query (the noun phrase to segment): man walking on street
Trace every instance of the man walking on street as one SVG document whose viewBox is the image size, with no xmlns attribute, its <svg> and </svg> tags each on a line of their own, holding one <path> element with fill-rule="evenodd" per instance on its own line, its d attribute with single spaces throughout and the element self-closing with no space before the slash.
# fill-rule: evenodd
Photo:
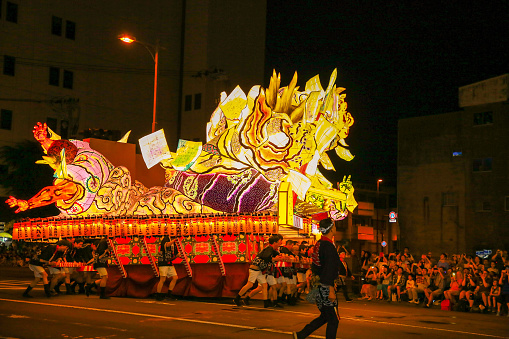
<svg viewBox="0 0 509 339">
<path fill-rule="evenodd" d="M 316 300 L 317 307 L 320 311 L 320 316 L 315 319 L 308 324 L 300 332 L 293 332 L 293 339 L 303 339 L 325 324 L 327 324 L 326 333 L 326 339 L 331 339 L 336 338 L 337 329 L 339 324 L 339 317 L 337 313 L 337 305 L 336 292 L 334 286 L 334 282 L 338 277 L 339 273 L 338 269 L 341 264 L 339 256 L 333 243 L 327 236 L 332 229 L 334 222 L 330 219 L 322 219 L 319 224 L 319 229 L 322 234 L 321 238 L 314 246 L 312 257 L 312 266 L 313 274 L 318 276 L 320 280 L 318 287 L 318 294 Z"/>
</svg>

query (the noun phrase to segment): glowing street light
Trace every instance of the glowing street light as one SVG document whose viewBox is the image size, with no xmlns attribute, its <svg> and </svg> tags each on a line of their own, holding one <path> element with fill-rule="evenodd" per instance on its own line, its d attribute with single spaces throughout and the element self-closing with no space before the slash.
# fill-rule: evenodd
<svg viewBox="0 0 509 339">
<path fill-rule="evenodd" d="M 136 38 L 132 37 L 134 38 L 132 38 L 128 36 L 122 35 L 118 38 L 122 41 L 126 43 L 129 43 L 130 44 L 136 41 Z"/>
<path fill-rule="evenodd" d="M 158 65 L 158 58 L 159 50 L 163 48 L 160 45 L 158 40 L 155 45 L 149 44 L 138 40 L 134 37 L 129 36 L 124 34 L 118 36 L 119 40 L 123 41 L 123 42 L 128 44 L 137 43 L 145 47 L 152 57 L 154 61 L 155 65 L 154 78 L 154 88 L 153 111 L 152 133 L 155 132 L 156 122 L 156 114 L 157 92 L 157 87 Z"/>
</svg>

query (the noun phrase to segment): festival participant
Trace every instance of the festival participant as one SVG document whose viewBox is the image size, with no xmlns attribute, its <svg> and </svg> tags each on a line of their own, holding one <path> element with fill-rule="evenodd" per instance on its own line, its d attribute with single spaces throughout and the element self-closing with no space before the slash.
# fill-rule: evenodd
<svg viewBox="0 0 509 339">
<path fill-rule="evenodd" d="M 93 264 L 94 260 L 94 245 L 90 244 L 86 246 L 83 246 L 79 251 L 79 256 L 82 262 L 88 266 Z M 93 276 L 95 275 L 95 271 L 86 271 L 84 270 L 79 273 L 83 275 L 83 280 L 85 284 L 85 293 L 87 297 L 90 295 L 92 288 L 96 288 L 98 287 L 93 280 Z M 81 290 L 81 285 L 80 288 Z"/>
<path fill-rule="evenodd" d="M 307 284 L 307 279 L 306 274 L 309 265 L 304 262 L 308 260 L 307 250 L 307 246 L 306 245 L 301 243 L 298 248 L 299 249 L 299 253 L 298 255 L 300 263 L 298 268 L 297 269 L 297 280 L 298 284 L 297 287 L 298 291 L 297 298 L 299 298 L 300 294 L 304 292 L 306 290 Z"/>
<path fill-rule="evenodd" d="M 96 286 L 99 282 L 100 294 L 100 299 L 109 299 L 105 292 L 108 276 L 107 269 L 108 265 L 108 261 L 109 249 L 108 242 L 106 238 L 102 238 L 101 240 L 98 240 L 92 244 L 92 248 L 94 251 L 94 256 L 93 260 L 94 264 L 94 269 L 99 273 L 100 279 L 95 282 Z M 90 290 L 87 295 L 90 294 Z"/>
<path fill-rule="evenodd" d="M 76 268 L 71 275 L 71 279 L 74 279 L 74 281 L 71 285 L 71 290 L 72 294 L 76 294 L 75 290 L 76 286 L 79 286 L 78 294 L 85 294 L 85 283 L 91 283 L 91 276 L 90 272 L 86 272 L 81 268 Z M 76 239 L 75 242 L 76 246 L 75 250 L 75 254 L 73 258 L 74 262 L 78 263 L 85 264 L 93 257 L 92 252 L 90 245 L 86 245 L 83 239 Z"/>
<path fill-rule="evenodd" d="M 76 239 L 72 238 L 71 241 L 71 245 L 65 253 L 65 259 L 67 263 L 74 263 L 78 262 L 77 257 L 78 253 L 78 249 L 82 247 L 83 243 L 83 239 Z M 76 271 L 75 267 L 63 267 L 62 270 L 65 275 L 65 280 L 64 280 L 66 288 L 66 295 L 76 294 L 71 285 L 71 280 L 72 276 L 77 277 Z"/>
<path fill-rule="evenodd" d="M 284 247 L 280 247 L 279 251 L 285 259 L 285 261 L 280 262 L 285 265 L 282 268 L 284 282 L 283 287 L 280 291 L 279 295 L 283 301 L 286 301 L 288 305 L 295 305 L 296 300 L 294 299 L 293 295 L 296 290 L 296 281 L 294 278 L 294 272 L 291 261 L 295 260 L 296 257 L 292 251 L 294 243 L 292 240 L 287 240 Z"/>
<path fill-rule="evenodd" d="M 340 264 L 340 258 L 331 239 L 327 237 L 335 223 L 330 219 L 322 219 L 319 224 L 319 229 L 322 234 L 321 239 L 315 244 L 312 257 L 312 269 L 315 275 L 319 277 L 320 281 L 318 287 L 319 292 L 316 299 L 317 306 L 320 311 L 320 316 L 313 320 L 308 324 L 299 332 L 293 332 L 293 339 L 302 339 L 307 337 L 316 330 L 327 323 L 326 334 L 327 339 L 336 338 L 336 335 L 339 323 L 339 317 L 337 313 L 337 305 L 336 292 L 334 286 L 334 282 L 339 275 L 338 268 Z"/>
<path fill-rule="evenodd" d="M 29 293 L 39 282 L 42 278 L 44 286 L 44 290 L 47 297 L 51 297 L 51 287 L 48 278 L 48 274 L 43 267 L 46 265 L 50 265 L 60 260 L 65 251 L 67 250 L 70 245 L 69 241 L 65 240 L 61 240 L 55 244 L 47 245 L 41 252 L 36 252 L 29 262 L 29 267 L 34 273 L 34 280 L 27 288 L 23 294 L 23 297 L 32 298 L 32 297 Z M 60 270 L 55 269 L 57 274 L 60 274 Z"/>
<path fill-rule="evenodd" d="M 277 280 L 274 276 L 276 268 L 275 269 L 274 261 L 268 264 L 266 271 L 265 269 L 268 288 L 269 306 L 276 308 L 285 308 L 279 303 L 278 296 L 278 292 L 281 287 L 277 282 Z M 250 291 L 248 295 L 243 299 L 244 305 L 249 306 L 250 304 L 250 300 L 258 293 L 262 292 L 263 288 L 263 284 L 259 284 L 256 288 Z M 280 235 L 276 235 L 282 240 L 284 238 Z M 268 247 L 268 240 L 267 245 Z"/>
<path fill-rule="evenodd" d="M 242 288 L 234 299 L 234 303 L 238 306 L 241 306 L 241 300 L 245 293 L 253 286 L 256 281 L 262 285 L 262 294 L 265 308 L 270 307 L 270 303 L 268 297 L 267 283 L 266 276 L 266 271 L 270 263 L 274 261 L 279 254 L 277 250 L 282 245 L 282 236 L 274 235 L 269 238 L 269 246 L 266 247 L 258 253 L 255 259 L 250 266 L 248 282 Z"/>
<path fill-rule="evenodd" d="M 177 239 L 176 238 L 171 240 L 167 235 L 162 240 L 160 245 L 158 262 L 160 279 L 158 283 L 157 288 L 156 300 L 160 301 L 164 299 L 165 297 L 164 293 L 162 293 L 162 289 L 167 278 L 171 278 L 166 297 L 171 300 L 177 300 L 173 295 L 173 289 L 178 279 L 178 276 L 174 266 L 173 265 L 173 261 L 177 258 L 179 254 L 177 245 L 175 243 Z"/>
<path fill-rule="evenodd" d="M 354 280 L 355 280 L 355 278 L 352 274 L 345 259 L 346 255 L 346 252 L 341 252 L 339 255 L 340 259 L 339 272 L 339 276 L 336 285 L 338 289 L 342 289 L 344 297 L 347 303 L 348 302 L 352 302 L 352 298 L 349 298 L 347 289 L 348 289 L 347 283 L 347 279 Z"/>
</svg>

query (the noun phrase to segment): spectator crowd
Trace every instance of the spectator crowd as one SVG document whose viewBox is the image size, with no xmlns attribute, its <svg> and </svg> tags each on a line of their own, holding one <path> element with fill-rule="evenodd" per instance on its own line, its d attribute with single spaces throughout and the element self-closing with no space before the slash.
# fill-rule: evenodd
<svg viewBox="0 0 509 339">
<path fill-rule="evenodd" d="M 407 302 L 422 306 L 426 308 L 439 307 L 444 310 L 451 310 L 467 312 L 494 313 L 498 316 L 508 313 L 509 303 L 509 260 L 507 251 L 496 250 L 494 254 L 484 258 L 462 254 L 451 254 L 441 253 L 437 259 L 429 252 L 415 258 L 406 247 L 403 252 L 386 255 L 382 253 L 378 254 L 372 254 L 366 251 L 362 251 L 359 258 L 354 251 L 348 252 L 341 246 L 339 252 L 345 251 L 351 259 L 353 270 L 360 279 L 360 300 L 384 300 L 388 302 Z"/>
<path fill-rule="evenodd" d="M 341 259 L 340 278 L 336 283 L 338 292 L 342 288 L 346 301 L 351 301 L 347 293 L 348 287 L 364 301 L 408 302 L 427 308 L 438 307 L 445 310 L 485 313 L 493 313 L 498 316 L 508 314 L 509 302 L 509 260 L 507 251 L 497 250 L 490 256 L 482 258 L 465 254 L 451 254 L 441 253 L 437 258 L 430 252 L 415 257 L 406 247 L 404 251 L 387 254 L 362 251 L 359 257 L 353 249 L 349 251 L 341 245 L 337 247 Z M 254 277 L 251 284 L 241 295 L 245 297 L 243 302 L 249 305 L 249 299 L 259 292 L 263 292 L 266 306 L 294 305 L 309 288 L 311 246 L 305 241 L 300 243 L 288 239 L 283 246 L 282 236 L 273 240 L 272 248 L 268 255 L 293 264 L 284 265 L 276 264 L 265 267 L 253 265 L 250 269 L 259 270 L 266 279 Z M 29 259 L 37 255 L 46 244 L 25 242 L 15 242 L 9 247 L 0 244 L 0 266 L 29 267 Z M 240 305 L 240 295 L 234 302 Z M 258 280 L 258 286 L 252 284 Z"/>
</svg>

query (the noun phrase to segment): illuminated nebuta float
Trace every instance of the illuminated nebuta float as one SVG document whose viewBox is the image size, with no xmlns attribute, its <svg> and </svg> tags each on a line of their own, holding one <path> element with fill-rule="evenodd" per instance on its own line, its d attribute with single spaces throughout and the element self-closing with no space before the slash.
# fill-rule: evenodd
<svg viewBox="0 0 509 339">
<path fill-rule="evenodd" d="M 280 76 L 274 72 L 268 89 L 256 85 L 246 94 L 238 87 L 229 95 L 221 93 L 221 102 L 212 114 L 206 133 L 206 143 L 180 140 L 176 153 L 169 152 L 162 129 L 139 140 L 143 158 L 148 168 L 158 164 L 164 169 L 164 185 L 148 188 L 133 178 L 127 167 L 114 165 L 102 154 L 90 146 L 91 141 L 63 140 L 39 122 L 34 128 L 34 136 L 41 144 L 46 154 L 38 163 L 49 164 L 56 172 L 53 186 L 46 187 L 28 201 L 11 198 L 6 202 L 18 212 L 54 203 L 62 213 L 54 218 L 22 220 L 14 225 L 14 239 L 43 240 L 76 237 L 108 237 L 113 251 L 111 262 L 119 268 L 110 267 L 109 292 L 113 295 L 145 296 L 152 292 L 147 283 L 155 289 L 158 271 L 155 261 L 159 239 L 165 235 L 176 237 L 182 257 L 176 261 L 180 279 L 174 290 L 176 294 L 202 296 L 228 296 L 241 288 L 247 277 L 247 267 L 269 235 L 285 230 L 295 236 L 311 235 L 315 222 L 328 216 L 336 220 L 342 219 L 357 206 L 350 177 L 346 177 L 335 187 L 319 172 L 318 163 L 328 170 L 335 170 L 326 152 L 332 150 L 342 159 L 350 161 L 353 157 L 348 150 L 345 140 L 354 121 L 347 109 L 344 88 L 336 87 L 336 69 L 326 89 L 322 88 L 318 75 L 307 81 L 304 91 L 298 91 L 296 74 L 287 87 L 280 87 Z M 120 142 L 126 143 L 127 135 Z"/>
</svg>

